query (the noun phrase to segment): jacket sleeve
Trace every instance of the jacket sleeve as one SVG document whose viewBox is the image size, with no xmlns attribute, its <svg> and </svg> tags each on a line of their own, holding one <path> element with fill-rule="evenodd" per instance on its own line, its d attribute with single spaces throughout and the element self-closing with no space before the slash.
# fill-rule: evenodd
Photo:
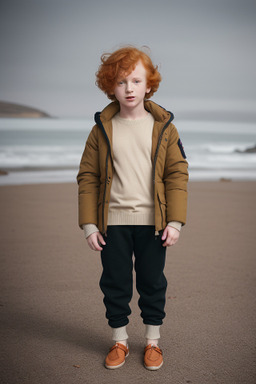
<svg viewBox="0 0 256 384">
<path fill-rule="evenodd" d="M 87 224 L 89 223 L 97 225 L 97 212 L 99 191 L 100 179 L 99 156 L 97 126 L 94 126 L 87 140 L 85 148 L 81 159 L 79 171 L 77 176 L 78 190 L 79 214 L 79 225 L 82 230 L 83 224 Z"/>
<path fill-rule="evenodd" d="M 172 123 L 171 126 L 171 130 L 168 142 L 167 150 L 164 173 L 165 194 L 166 198 L 167 206 L 167 222 L 175 221 L 179 222 L 183 225 L 186 223 L 187 201 L 188 164 L 186 160 L 186 156 L 176 128 Z"/>
</svg>

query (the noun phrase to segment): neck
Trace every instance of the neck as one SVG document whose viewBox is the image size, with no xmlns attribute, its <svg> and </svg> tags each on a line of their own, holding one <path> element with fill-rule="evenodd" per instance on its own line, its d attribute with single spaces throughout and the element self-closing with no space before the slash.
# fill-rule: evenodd
<svg viewBox="0 0 256 384">
<path fill-rule="evenodd" d="M 137 119 L 141 119 L 147 116 L 148 112 L 145 110 L 144 105 L 133 108 L 125 108 L 121 106 L 120 107 L 120 117 L 126 119 L 136 120 Z"/>
</svg>

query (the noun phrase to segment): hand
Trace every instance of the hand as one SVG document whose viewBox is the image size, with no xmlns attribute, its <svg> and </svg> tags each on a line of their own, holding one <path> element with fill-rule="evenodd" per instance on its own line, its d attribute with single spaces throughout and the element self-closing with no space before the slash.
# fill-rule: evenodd
<svg viewBox="0 0 256 384">
<path fill-rule="evenodd" d="M 104 249 L 100 246 L 102 245 L 106 245 L 106 244 L 100 232 L 94 232 L 86 239 L 89 246 L 92 250 L 97 251 L 101 251 Z"/>
<path fill-rule="evenodd" d="M 170 226 L 166 226 L 165 230 L 164 231 L 161 239 L 166 241 L 163 244 L 164 247 L 171 246 L 177 243 L 177 242 L 179 238 L 180 232 L 176 229 Z"/>
</svg>

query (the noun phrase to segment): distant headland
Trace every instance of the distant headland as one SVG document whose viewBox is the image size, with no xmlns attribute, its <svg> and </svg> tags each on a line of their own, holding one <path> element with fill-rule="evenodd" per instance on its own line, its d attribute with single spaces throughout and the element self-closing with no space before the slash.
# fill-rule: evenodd
<svg viewBox="0 0 256 384">
<path fill-rule="evenodd" d="M 9 118 L 7 117 L 14 118 L 36 118 L 51 117 L 50 115 L 40 110 L 31 107 L 13 103 L 0 101 L 0 118 Z"/>
</svg>

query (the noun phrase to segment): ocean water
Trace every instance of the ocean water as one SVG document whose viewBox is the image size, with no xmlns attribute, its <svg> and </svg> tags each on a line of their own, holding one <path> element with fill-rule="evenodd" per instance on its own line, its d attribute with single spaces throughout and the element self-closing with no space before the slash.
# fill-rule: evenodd
<svg viewBox="0 0 256 384">
<path fill-rule="evenodd" d="M 94 123 L 92 119 L 25 119 L 1 118 L 0 123 L 0 170 L 5 170 L 9 174 L 0 176 L 0 185 L 24 184 L 54 182 L 75 182 L 84 145 L 90 131 Z M 238 153 L 256 145 L 256 124 L 250 123 L 245 123 L 202 121 L 178 121 L 176 118 L 175 123 L 178 129 L 189 163 L 190 180 L 217 180 L 221 178 L 236 180 L 256 180 L 256 153 Z"/>
</svg>

